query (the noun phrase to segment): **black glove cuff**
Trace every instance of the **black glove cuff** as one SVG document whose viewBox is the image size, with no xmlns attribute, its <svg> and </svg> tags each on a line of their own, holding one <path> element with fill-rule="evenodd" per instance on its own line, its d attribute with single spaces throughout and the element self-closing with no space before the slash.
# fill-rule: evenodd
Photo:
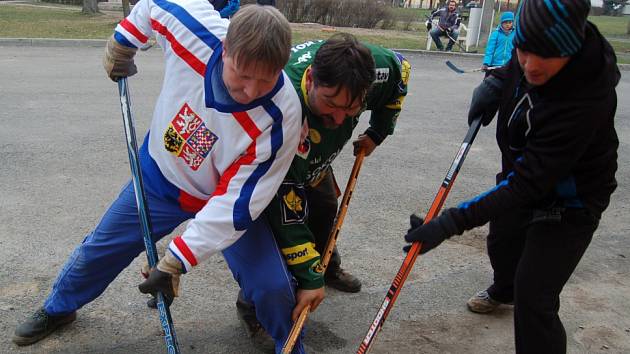
<svg viewBox="0 0 630 354">
<path fill-rule="evenodd" d="M 367 130 L 363 133 L 366 135 L 378 146 L 379 145 L 384 141 L 385 137 L 381 136 L 377 131 L 370 127 L 366 129 Z"/>
<path fill-rule="evenodd" d="M 460 209 L 456 208 L 450 208 L 442 212 L 442 213 L 438 219 L 440 225 L 446 233 L 448 238 L 454 235 L 460 235 L 467 229 L 465 221 L 464 216 Z"/>
</svg>

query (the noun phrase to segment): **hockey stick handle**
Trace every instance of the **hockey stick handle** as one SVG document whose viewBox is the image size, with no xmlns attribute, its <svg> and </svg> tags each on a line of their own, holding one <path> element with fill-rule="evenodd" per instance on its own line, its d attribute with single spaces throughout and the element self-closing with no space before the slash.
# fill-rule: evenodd
<svg viewBox="0 0 630 354">
<path fill-rule="evenodd" d="M 156 248 L 151 236 L 152 232 L 147 204 L 146 195 L 144 189 L 138 153 L 137 141 L 131 108 L 127 78 L 123 77 L 118 79 L 118 84 L 121 108 L 123 120 L 132 179 L 138 211 L 139 219 L 147 256 L 150 268 L 154 268 L 157 265 L 158 255 Z M 168 353 L 171 354 L 178 354 L 180 353 L 172 320 L 169 308 L 166 305 L 163 294 L 160 291 L 157 295 L 157 305 Z"/>
<path fill-rule="evenodd" d="M 407 277 L 413 267 L 422 246 L 421 242 L 413 242 L 411 247 L 391 285 L 366 335 L 360 344 L 356 354 L 366 354 L 371 348 L 377 335 L 381 329 L 398 296 Z M 470 126 L 462 144 L 438 190 L 438 191 L 424 220 L 424 225 L 432 219 L 439 213 L 454 182 L 476 135 L 481 125 L 481 117 L 474 120 Z"/>
<path fill-rule="evenodd" d="M 343 195 L 342 201 L 335 219 L 335 224 L 329 235 L 325 250 L 321 260 L 320 265 L 316 271 L 324 275 L 338 238 L 341 227 L 343 224 L 348 207 L 355 187 L 359 172 L 365 156 L 365 149 L 360 149 L 356 156 L 354 164 Z M 301 312 L 297 320 L 293 325 L 286 341 L 282 349 L 282 354 L 290 354 L 304 325 L 310 309 L 310 303 Z"/>
</svg>

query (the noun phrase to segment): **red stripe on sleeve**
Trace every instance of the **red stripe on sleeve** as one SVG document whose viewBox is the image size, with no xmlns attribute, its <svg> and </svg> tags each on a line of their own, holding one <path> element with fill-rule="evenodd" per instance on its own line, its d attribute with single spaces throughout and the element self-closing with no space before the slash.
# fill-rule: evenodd
<svg viewBox="0 0 630 354">
<path fill-rule="evenodd" d="M 138 30 L 138 28 L 126 18 L 124 20 L 120 22 L 120 25 L 131 34 L 137 38 L 141 43 L 146 43 L 148 39 L 148 37 Z"/>
<path fill-rule="evenodd" d="M 152 28 L 154 29 L 164 36 L 169 41 L 174 52 L 181 58 L 194 70 L 204 77 L 206 69 L 206 65 L 201 61 L 193 54 L 189 51 L 180 43 L 177 40 L 172 34 L 165 26 L 153 19 L 151 19 Z"/>
<path fill-rule="evenodd" d="M 241 166 L 252 163 L 255 159 L 256 155 L 256 140 L 250 144 L 247 150 L 246 154 L 242 156 L 236 161 L 225 171 L 221 177 L 219 182 L 212 196 L 213 197 L 222 195 L 226 193 L 229 183 L 236 174 Z"/>
<path fill-rule="evenodd" d="M 237 120 L 238 122 L 250 137 L 254 141 L 261 133 L 261 132 L 246 112 L 234 112 L 233 115 Z"/>
<path fill-rule="evenodd" d="M 197 266 L 197 261 L 195 257 L 189 248 L 181 238 L 181 236 L 177 236 L 177 237 L 173 239 L 173 241 L 176 246 L 189 263 L 193 266 Z"/>
</svg>

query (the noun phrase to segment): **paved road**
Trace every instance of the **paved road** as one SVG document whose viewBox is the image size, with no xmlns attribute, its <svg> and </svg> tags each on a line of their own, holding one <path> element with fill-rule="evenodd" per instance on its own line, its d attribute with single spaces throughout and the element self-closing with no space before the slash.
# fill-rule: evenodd
<svg viewBox="0 0 630 354">
<path fill-rule="evenodd" d="M 100 298 L 82 309 L 76 322 L 39 344 L 20 350 L 9 341 L 15 324 L 41 304 L 66 257 L 94 224 L 128 178 L 129 172 L 116 86 L 105 77 L 100 66 L 102 48 L 30 48 L 0 47 L 0 191 L 0 334 L 0 353 L 160 353 L 163 349 L 157 315 L 145 307 L 146 298 L 137 292 L 139 258 L 121 274 Z M 410 211 L 426 211 L 467 129 L 464 118 L 472 89 L 481 78 L 481 74 L 457 75 L 444 66 L 445 57 L 408 54 L 414 67 L 405 112 L 401 115 L 395 136 L 386 142 L 364 164 L 339 242 L 345 266 L 363 279 L 364 287 L 360 294 L 347 295 L 332 290 L 321 308 L 310 319 L 306 342 L 311 353 L 354 353 L 402 260 L 401 241 Z M 465 308 L 465 299 L 490 282 L 490 267 L 484 249 L 484 228 L 447 242 L 443 247 L 419 259 L 372 352 L 376 353 L 504 353 L 513 351 L 512 312 L 508 307 L 491 316 L 472 315 Z M 630 353 L 630 284 L 629 193 L 630 175 L 630 78 L 626 71 L 619 86 L 618 131 L 621 140 L 618 178 L 620 185 L 589 249 L 563 293 L 561 315 L 565 320 L 570 353 Z M 183 353 L 263 353 L 243 336 L 235 314 L 234 302 L 237 289 L 221 256 L 215 256 L 183 278 L 183 296 L 174 305 L 173 312 Z M 492 127 L 481 131 L 446 205 L 453 204 L 490 188 L 499 163 Z M 161 80 L 161 53 L 155 49 L 138 55 L 139 74 L 129 80 L 139 132 L 145 132 Z M 353 159 L 347 149 L 335 163 L 340 184 L 344 185 Z M 461 66 L 475 68 L 477 58 L 453 58 Z M 367 119 L 363 119 L 359 132 L 365 128 Z"/>
</svg>

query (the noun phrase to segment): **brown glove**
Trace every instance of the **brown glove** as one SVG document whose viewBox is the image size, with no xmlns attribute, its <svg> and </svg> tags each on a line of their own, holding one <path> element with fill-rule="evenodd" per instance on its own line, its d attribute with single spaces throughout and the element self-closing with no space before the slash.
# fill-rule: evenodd
<svg viewBox="0 0 630 354">
<path fill-rule="evenodd" d="M 157 292 L 162 292 L 169 304 L 172 302 L 173 298 L 179 296 L 179 288 L 180 276 L 183 271 L 183 266 L 179 260 L 169 252 L 166 252 L 165 256 L 160 260 L 156 268 L 151 270 L 147 279 L 138 286 L 141 293 L 150 293 L 155 296 Z"/>
<path fill-rule="evenodd" d="M 126 77 L 131 76 L 137 73 L 137 69 L 134 63 L 133 58 L 138 48 L 131 48 L 122 45 L 116 41 L 112 34 L 107 43 L 103 60 L 103 65 L 106 72 L 110 79 L 116 81 L 121 77 Z"/>
</svg>

